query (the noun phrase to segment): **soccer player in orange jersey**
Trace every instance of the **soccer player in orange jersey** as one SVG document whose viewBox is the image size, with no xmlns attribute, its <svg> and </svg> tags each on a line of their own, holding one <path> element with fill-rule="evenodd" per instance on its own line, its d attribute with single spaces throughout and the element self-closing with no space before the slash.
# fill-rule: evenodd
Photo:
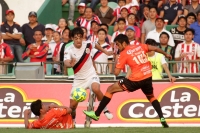
<svg viewBox="0 0 200 133">
<path fill-rule="evenodd" d="M 60 106 L 52 104 L 48 106 L 42 104 L 42 101 L 38 99 L 38 100 L 35 101 L 31 103 L 31 109 L 28 109 L 24 111 L 24 120 L 25 128 L 30 129 L 68 129 L 73 128 L 73 123 L 71 115 L 72 110 L 69 108 L 64 106 Z M 31 123 L 29 123 L 28 118 L 31 113 L 31 112 L 35 115 L 39 117 L 39 118 Z"/>
<path fill-rule="evenodd" d="M 144 44 L 134 45 L 129 45 L 129 41 L 127 36 L 122 34 L 121 34 L 116 37 L 114 41 L 118 47 L 119 51 L 120 49 L 120 53 L 117 63 L 116 61 L 115 75 L 118 75 L 125 66 L 127 63 L 131 69 L 130 73 L 127 74 L 127 78 L 122 79 L 108 87 L 108 88 L 105 94 L 96 111 L 83 111 L 87 116 L 97 121 L 99 120 L 99 117 L 102 111 L 107 105 L 110 101 L 114 93 L 126 91 L 131 92 L 133 92 L 141 88 L 142 92 L 143 92 L 158 114 L 159 118 L 160 116 L 160 121 L 163 127 L 165 128 L 169 127 L 164 118 L 162 113 L 160 104 L 156 98 L 154 96 L 153 92 L 152 79 L 151 64 L 148 60 L 147 56 L 147 52 L 151 51 L 155 51 L 164 55 L 168 58 L 173 58 L 165 52 L 160 49 L 160 48 L 149 45 Z"/>
</svg>

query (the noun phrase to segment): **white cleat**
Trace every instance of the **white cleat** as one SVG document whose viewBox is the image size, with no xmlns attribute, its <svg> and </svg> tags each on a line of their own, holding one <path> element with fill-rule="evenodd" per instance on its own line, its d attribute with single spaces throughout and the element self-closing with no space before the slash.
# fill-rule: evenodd
<svg viewBox="0 0 200 133">
<path fill-rule="evenodd" d="M 113 114 L 109 111 L 108 110 L 104 112 L 104 113 L 108 120 L 114 119 L 113 118 Z"/>
</svg>

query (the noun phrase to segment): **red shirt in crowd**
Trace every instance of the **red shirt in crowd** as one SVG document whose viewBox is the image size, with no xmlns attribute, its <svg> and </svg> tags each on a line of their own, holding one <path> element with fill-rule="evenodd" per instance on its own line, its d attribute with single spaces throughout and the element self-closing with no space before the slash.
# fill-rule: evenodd
<svg viewBox="0 0 200 133">
<path fill-rule="evenodd" d="M 1 43 L 0 46 L 0 58 L 10 57 L 10 58 L 14 59 L 14 54 L 13 56 L 12 50 L 11 50 L 9 45 L 5 43 Z"/>
<path fill-rule="evenodd" d="M 23 53 L 22 57 L 24 60 L 29 57 L 30 57 L 30 62 L 46 62 L 46 59 L 49 47 L 48 44 L 42 43 L 42 44 L 38 46 L 38 47 L 34 49 L 30 49 L 30 47 L 34 44 L 32 44 L 28 46 L 26 52 Z M 28 55 L 28 51 L 30 50 L 30 52 Z"/>
</svg>

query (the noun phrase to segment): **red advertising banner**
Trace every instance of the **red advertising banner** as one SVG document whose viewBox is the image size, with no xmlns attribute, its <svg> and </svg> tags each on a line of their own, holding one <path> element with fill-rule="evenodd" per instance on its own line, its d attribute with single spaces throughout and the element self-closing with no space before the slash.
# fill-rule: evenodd
<svg viewBox="0 0 200 133">
<path fill-rule="evenodd" d="M 0 83 L 0 127 L 10 127 L 23 126 L 23 120 L 24 116 L 23 113 L 25 109 L 29 108 L 30 104 L 33 100 L 40 99 L 46 104 L 53 103 L 61 105 L 69 106 L 69 97 L 72 84 L 66 83 Z M 169 125 L 177 126 L 194 126 L 200 124 L 200 82 L 177 83 L 173 83 L 159 82 L 153 84 L 155 97 L 160 101 L 164 115 Z M 124 92 L 115 94 L 112 99 L 107 108 L 113 113 L 114 117 L 112 120 L 107 120 L 103 113 L 98 121 L 93 121 L 92 126 L 100 127 L 117 126 L 161 126 L 159 121 L 158 116 L 151 105 L 146 99 L 145 95 L 139 90 L 132 93 Z M 82 112 L 82 110 L 86 110 L 87 106 L 87 100 L 81 103 L 80 102 L 77 109 L 77 113 L 76 122 L 78 127 L 83 127 L 85 120 L 85 116 Z M 109 85 L 112 83 L 101 83 L 101 89 L 104 93 Z M 30 121 L 31 120 L 37 119 L 32 113 Z M 95 108 L 98 104 L 98 102 L 95 102 Z"/>
</svg>

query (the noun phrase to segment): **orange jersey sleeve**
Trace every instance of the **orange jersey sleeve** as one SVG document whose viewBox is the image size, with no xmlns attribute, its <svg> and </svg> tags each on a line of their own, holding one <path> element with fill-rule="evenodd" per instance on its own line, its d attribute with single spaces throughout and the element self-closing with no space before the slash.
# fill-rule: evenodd
<svg viewBox="0 0 200 133">
<path fill-rule="evenodd" d="M 127 63 L 126 61 L 127 57 L 125 52 L 123 50 L 118 57 L 117 64 L 116 63 L 116 68 L 121 69 L 123 69 Z"/>
<path fill-rule="evenodd" d="M 28 128 L 31 129 L 40 129 L 42 126 L 40 121 L 38 120 L 33 121 L 31 124 L 30 122 Z"/>
</svg>

